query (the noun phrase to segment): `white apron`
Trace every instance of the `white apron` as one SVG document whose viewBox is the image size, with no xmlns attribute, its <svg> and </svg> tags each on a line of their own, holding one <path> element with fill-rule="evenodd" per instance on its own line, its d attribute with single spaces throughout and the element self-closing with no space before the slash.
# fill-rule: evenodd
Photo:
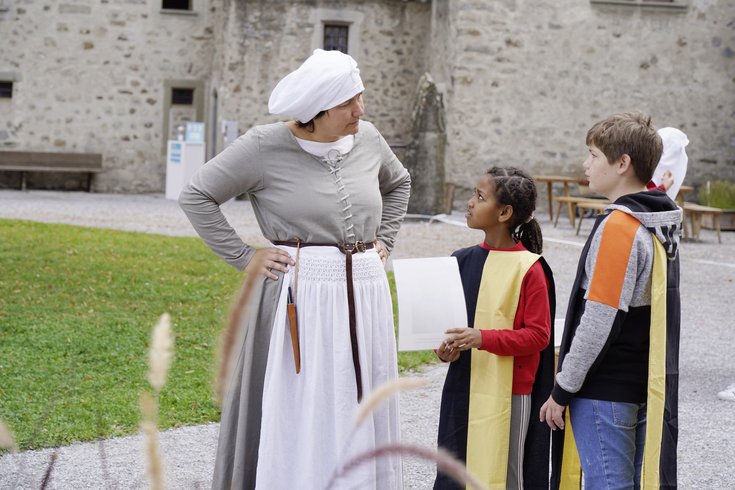
<svg viewBox="0 0 735 490">
<path fill-rule="evenodd" d="M 256 488 L 264 490 L 324 489 L 335 471 L 356 455 L 374 448 L 399 441 L 398 399 L 394 397 L 382 405 L 354 432 L 354 419 L 358 404 L 350 338 L 344 254 L 335 247 L 310 246 L 300 250 L 296 304 L 298 312 L 301 372 L 296 375 L 286 306 L 289 284 L 293 290 L 294 268 L 289 269 L 280 296 L 269 348 L 262 404 L 261 436 L 259 445 Z M 353 255 L 353 276 L 357 334 L 364 399 L 378 386 L 397 377 L 397 358 L 390 291 L 383 265 L 375 249 Z M 402 485 L 401 462 L 397 457 L 381 457 L 359 466 L 335 484 L 334 488 L 345 488 L 385 490 L 400 489 Z M 295 258 L 295 247 L 280 246 Z"/>
</svg>

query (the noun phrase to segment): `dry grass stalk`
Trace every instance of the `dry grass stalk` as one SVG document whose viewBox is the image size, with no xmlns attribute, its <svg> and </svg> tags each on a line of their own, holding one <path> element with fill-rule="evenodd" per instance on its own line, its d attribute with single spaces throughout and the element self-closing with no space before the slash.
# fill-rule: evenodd
<svg viewBox="0 0 735 490">
<path fill-rule="evenodd" d="M 146 439 L 146 453 L 148 464 L 148 474 L 152 490 L 163 490 L 165 487 L 163 475 L 163 467 L 160 448 L 158 438 L 158 433 L 156 421 L 157 417 L 157 408 L 155 400 L 147 393 L 143 393 L 140 398 L 140 407 L 143 418 L 140 428 Z"/>
<path fill-rule="evenodd" d="M 102 415 L 98 409 L 96 412 L 96 421 L 98 436 L 98 449 L 101 466 L 102 467 L 103 479 L 105 488 L 110 488 L 110 479 L 108 467 L 108 459 L 106 453 L 103 435 L 103 428 Z"/>
<path fill-rule="evenodd" d="M 43 478 L 40 489 L 45 490 L 51 480 L 51 476 L 55 462 L 57 458 L 57 454 L 55 450 L 51 454 L 50 460 Z"/>
<path fill-rule="evenodd" d="M 411 456 L 428 461 L 434 462 L 439 470 L 443 472 L 460 484 L 476 490 L 487 490 L 486 486 L 470 473 L 463 464 L 446 451 L 441 449 L 434 450 L 419 446 L 404 444 L 392 444 L 378 447 L 360 454 L 349 461 L 338 471 L 333 474 L 327 489 L 336 488 L 337 481 L 347 475 L 353 470 L 365 463 L 377 458 L 393 456 Z"/>
<path fill-rule="evenodd" d="M 398 378 L 394 380 L 383 384 L 373 391 L 369 397 L 361 403 L 355 419 L 355 428 L 359 427 L 372 412 L 387 399 L 399 391 L 418 388 L 428 385 L 428 380 L 420 378 Z"/>
<path fill-rule="evenodd" d="M 171 325 L 169 313 L 164 313 L 155 327 L 152 333 L 151 342 L 151 347 L 149 353 L 149 380 L 156 393 L 159 393 L 165 383 L 173 354 L 173 340 L 171 332 Z"/>
<path fill-rule="evenodd" d="M 12 431 L 8 428 L 6 424 L 0 421 L 0 449 L 6 449 L 12 452 L 17 452 L 17 447 L 16 442 Z"/>
<path fill-rule="evenodd" d="M 255 291 L 259 275 L 254 273 L 248 273 L 230 310 L 227 326 L 221 336 L 218 359 L 219 357 L 217 376 L 215 383 L 215 389 L 217 398 L 220 402 L 224 399 L 225 392 L 229 384 L 234 367 L 235 357 L 235 348 L 244 335 L 243 327 L 249 301 Z"/>
</svg>

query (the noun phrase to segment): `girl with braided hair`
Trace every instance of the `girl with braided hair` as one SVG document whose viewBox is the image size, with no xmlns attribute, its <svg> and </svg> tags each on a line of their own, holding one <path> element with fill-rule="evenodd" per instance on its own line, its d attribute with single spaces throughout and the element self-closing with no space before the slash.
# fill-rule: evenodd
<svg viewBox="0 0 735 490">
<path fill-rule="evenodd" d="M 549 488 L 550 429 L 532 416 L 548 396 L 553 385 L 554 356 L 552 339 L 555 302 L 553 277 L 549 266 L 541 256 L 543 241 L 540 227 L 533 215 L 538 194 L 533 179 L 520 169 L 493 167 L 478 179 L 466 213 L 467 226 L 484 231 L 484 240 L 479 244 L 452 253 L 457 258 L 465 297 L 469 328 L 447 329 L 447 337 L 435 352 L 441 360 L 450 363 L 442 395 L 438 437 L 438 445 L 466 463 L 469 471 L 491 488 Z M 438 473 L 434 489 L 457 489 L 462 488 L 442 473 Z"/>
</svg>

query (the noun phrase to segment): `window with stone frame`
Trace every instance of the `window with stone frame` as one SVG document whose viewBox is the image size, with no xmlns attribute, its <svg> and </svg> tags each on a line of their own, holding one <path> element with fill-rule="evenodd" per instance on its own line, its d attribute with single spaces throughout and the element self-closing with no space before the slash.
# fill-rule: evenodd
<svg viewBox="0 0 735 490">
<path fill-rule="evenodd" d="M 192 11 L 192 0 L 162 0 L 162 9 L 169 10 L 179 10 Z"/>
<path fill-rule="evenodd" d="M 171 95 L 171 105 L 193 105 L 194 99 L 194 89 L 188 88 L 172 88 Z"/>
<path fill-rule="evenodd" d="M 344 53 L 348 53 L 349 25 L 342 24 L 324 23 L 324 32 L 323 49 L 327 51 L 334 50 L 340 51 Z"/>
<path fill-rule="evenodd" d="M 12 98 L 13 86 L 13 82 L 11 81 L 0 81 L 0 99 L 5 98 Z"/>
</svg>

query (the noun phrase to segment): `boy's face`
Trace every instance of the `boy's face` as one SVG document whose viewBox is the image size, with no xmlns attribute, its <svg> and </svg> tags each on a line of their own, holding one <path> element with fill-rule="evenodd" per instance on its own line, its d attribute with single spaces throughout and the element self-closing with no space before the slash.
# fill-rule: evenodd
<svg viewBox="0 0 735 490">
<path fill-rule="evenodd" d="M 593 144 L 589 145 L 589 154 L 583 165 L 587 179 L 588 177 L 590 190 L 605 196 L 616 186 L 619 180 L 616 170 L 616 166 L 610 163 L 604 153 Z"/>
</svg>

